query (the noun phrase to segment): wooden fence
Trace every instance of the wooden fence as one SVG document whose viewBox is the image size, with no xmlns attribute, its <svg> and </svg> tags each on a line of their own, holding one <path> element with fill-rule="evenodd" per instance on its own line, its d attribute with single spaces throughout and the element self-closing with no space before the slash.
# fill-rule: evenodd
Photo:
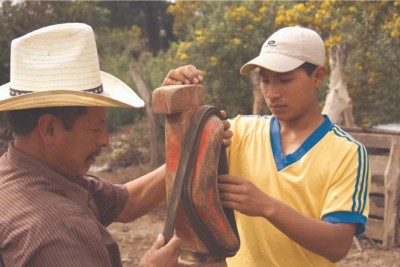
<svg viewBox="0 0 400 267">
<path fill-rule="evenodd" d="M 371 171 L 370 206 L 370 213 L 366 229 L 364 236 L 372 239 L 382 241 L 382 247 L 390 247 L 400 245 L 400 221 L 399 217 L 400 197 L 400 132 L 386 131 L 382 130 L 351 128 L 343 128 L 355 138 L 365 145 L 369 154 Z"/>
</svg>

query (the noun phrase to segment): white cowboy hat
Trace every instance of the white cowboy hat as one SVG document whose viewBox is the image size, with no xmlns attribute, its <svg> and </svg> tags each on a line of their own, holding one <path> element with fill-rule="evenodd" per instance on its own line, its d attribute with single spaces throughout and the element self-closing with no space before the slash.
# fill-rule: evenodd
<svg viewBox="0 0 400 267">
<path fill-rule="evenodd" d="M 10 82 L 0 87 L 0 111 L 46 107 L 67 106 L 106 106 L 134 108 L 143 107 L 144 103 L 128 85 L 110 74 L 100 71 L 95 37 L 92 28 L 88 25 L 80 23 L 66 23 L 44 27 L 34 31 L 12 41 L 11 48 L 10 75 Z"/>
</svg>

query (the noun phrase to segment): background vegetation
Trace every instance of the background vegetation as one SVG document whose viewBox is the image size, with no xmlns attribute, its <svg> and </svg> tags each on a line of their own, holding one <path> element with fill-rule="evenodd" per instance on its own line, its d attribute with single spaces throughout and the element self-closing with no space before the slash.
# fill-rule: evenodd
<svg viewBox="0 0 400 267">
<path fill-rule="evenodd" d="M 345 70 L 346 80 L 353 103 L 353 111 L 357 125 L 374 125 L 383 123 L 400 121 L 400 49 L 400 1 L 326 1 L 179 1 L 175 3 L 164 1 L 44 1 L 1 1 L 0 14 L 0 85 L 9 81 L 9 58 L 11 40 L 33 30 L 47 25 L 66 22 L 83 22 L 92 26 L 95 30 L 102 69 L 122 79 L 136 90 L 129 73 L 129 65 L 135 63 L 149 90 L 157 89 L 169 69 L 185 64 L 193 64 L 205 71 L 206 75 L 207 102 L 227 110 L 231 117 L 238 113 L 251 113 L 253 99 L 249 78 L 239 74 L 240 66 L 258 54 L 262 44 L 268 36 L 279 28 L 290 25 L 301 25 L 313 28 L 321 34 L 329 51 L 334 44 L 344 44 L 348 50 L 348 58 Z M 110 109 L 110 129 L 114 129 L 120 125 L 128 122 L 141 121 L 145 114 L 143 110 Z M 321 106 L 323 105 L 328 85 L 320 89 Z M 161 137 L 163 133 L 163 120 L 160 115 L 158 122 Z"/>
</svg>

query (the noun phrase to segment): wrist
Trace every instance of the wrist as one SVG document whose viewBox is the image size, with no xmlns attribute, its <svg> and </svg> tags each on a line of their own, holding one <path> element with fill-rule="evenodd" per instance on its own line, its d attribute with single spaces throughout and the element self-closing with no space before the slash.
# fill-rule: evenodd
<svg viewBox="0 0 400 267">
<path fill-rule="evenodd" d="M 275 218 L 279 211 L 279 201 L 271 197 L 267 196 L 265 202 L 263 206 L 263 211 L 262 216 L 268 220 Z"/>
</svg>

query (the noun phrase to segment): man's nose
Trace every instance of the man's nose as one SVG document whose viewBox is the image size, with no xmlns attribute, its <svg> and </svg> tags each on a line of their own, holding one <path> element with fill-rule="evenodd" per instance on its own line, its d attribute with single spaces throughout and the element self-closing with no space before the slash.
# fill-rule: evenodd
<svg viewBox="0 0 400 267">
<path fill-rule="evenodd" d="M 271 82 L 268 86 L 267 93 L 267 97 L 271 99 L 281 98 L 281 91 L 280 87 L 277 83 Z"/>
<path fill-rule="evenodd" d="M 102 131 L 100 136 L 99 137 L 99 144 L 103 147 L 105 147 L 109 145 L 109 134 L 107 129 L 105 127 L 103 131 Z"/>
</svg>

